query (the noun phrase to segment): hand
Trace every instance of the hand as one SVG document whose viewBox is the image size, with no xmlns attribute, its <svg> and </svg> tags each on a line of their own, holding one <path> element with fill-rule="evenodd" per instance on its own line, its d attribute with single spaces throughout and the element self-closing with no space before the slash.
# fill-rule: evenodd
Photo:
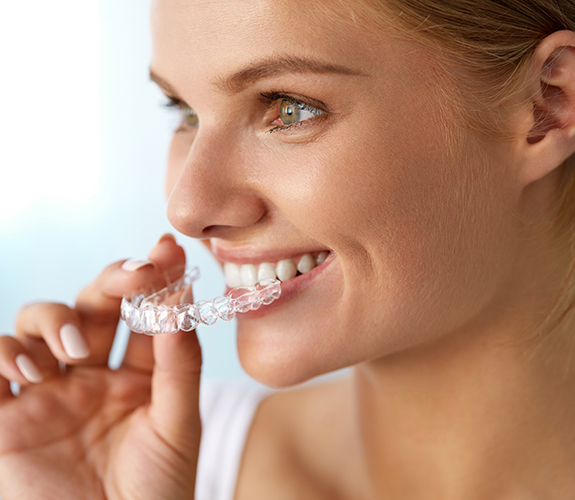
<svg viewBox="0 0 575 500">
<path fill-rule="evenodd" d="M 167 269 L 179 269 L 180 274 L 185 261 L 184 250 L 169 235 L 162 238 L 149 255 L 150 263 L 132 271 L 122 270 L 122 262 L 112 264 L 92 283 L 80 293 L 73 309 L 61 304 L 39 303 L 24 307 L 16 320 L 16 337 L 0 336 L 0 496 L 2 500 L 55 499 L 63 500 L 100 499 L 169 500 L 193 499 L 200 434 L 200 421 L 198 404 L 201 354 L 195 331 L 152 337 L 131 333 L 123 364 L 116 372 L 107 368 L 107 361 L 117 326 L 122 295 L 159 281 Z M 17 397 L 10 392 L 10 379 L 22 385 Z M 60 368 L 58 361 L 65 363 L 65 371 Z"/>
</svg>

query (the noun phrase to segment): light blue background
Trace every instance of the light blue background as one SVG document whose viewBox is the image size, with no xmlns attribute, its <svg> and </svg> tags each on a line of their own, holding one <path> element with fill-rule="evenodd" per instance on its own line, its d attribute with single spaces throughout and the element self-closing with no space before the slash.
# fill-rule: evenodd
<svg viewBox="0 0 575 500">
<path fill-rule="evenodd" d="M 12 333 L 14 316 L 23 303 L 38 300 L 60 301 L 71 304 L 81 287 L 93 279 L 108 262 L 131 257 L 144 257 L 162 233 L 172 230 L 165 216 L 163 172 L 171 130 L 176 121 L 160 105 L 163 99 L 148 78 L 150 51 L 148 12 L 149 0 L 101 0 L 96 3 L 96 18 L 90 17 L 90 26 L 98 22 L 100 61 L 78 33 L 88 21 L 61 1 L 47 2 L 56 13 L 51 17 L 34 10 L 39 0 L 27 2 L 27 15 L 10 11 L 14 2 L 6 2 L 0 9 L 0 25 L 31 37 L 36 46 L 24 50 L 14 37 L 0 48 L 0 110 L 13 109 L 14 99 L 18 100 L 18 113 L 4 111 L 0 117 L 0 150 L 14 141 L 27 137 L 28 147 L 35 148 L 39 137 L 46 143 L 54 145 L 40 161 L 26 162 L 26 154 L 0 154 L 0 184 L 14 193 L 26 192 L 26 183 L 48 173 L 56 183 L 67 181 L 61 167 L 67 167 L 69 172 L 83 171 L 88 179 L 89 161 L 100 155 L 101 170 L 90 200 L 71 201 L 43 195 L 15 215 L 0 217 L 0 333 Z M 219 324 L 198 331 L 204 354 L 204 377 L 210 379 L 248 379 L 239 366 L 235 349 L 234 322 Z M 178 239 L 186 248 L 189 260 L 199 264 L 203 275 L 195 290 L 196 298 L 210 298 L 221 294 L 224 284 L 220 270 L 196 242 L 178 234 Z M 55 113 L 77 131 L 90 130 L 89 125 L 98 124 L 101 136 L 93 134 L 102 149 L 87 148 L 71 158 L 64 153 L 69 146 L 66 129 L 53 126 Z M 68 37 L 64 49 L 45 54 L 46 39 L 34 39 L 35 33 L 30 27 L 31 18 L 35 23 L 49 23 L 51 31 Z M 79 57 L 91 57 L 101 80 L 89 96 L 83 75 L 74 71 Z M 47 81 L 58 84 L 47 96 L 45 90 Z M 87 105 L 99 101 L 99 106 Z"/>
</svg>

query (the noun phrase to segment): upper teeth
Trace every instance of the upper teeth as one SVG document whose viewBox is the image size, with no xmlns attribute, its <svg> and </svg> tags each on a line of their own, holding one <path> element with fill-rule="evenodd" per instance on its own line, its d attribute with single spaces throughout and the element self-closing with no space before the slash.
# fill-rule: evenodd
<svg viewBox="0 0 575 500">
<path fill-rule="evenodd" d="M 324 262 L 328 254 L 328 251 L 322 251 L 315 259 L 311 253 L 304 254 L 296 263 L 293 259 L 285 259 L 278 262 L 275 265 L 271 263 L 262 263 L 257 266 L 253 264 L 244 264 L 240 265 L 232 263 L 225 263 L 224 268 L 224 272 L 227 286 L 231 288 L 242 286 L 251 286 L 263 280 L 278 278 L 281 282 L 286 281 L 296 276 L 298 271 L 302 274 L 312 270 L 318 265 Z"/>
</svg>

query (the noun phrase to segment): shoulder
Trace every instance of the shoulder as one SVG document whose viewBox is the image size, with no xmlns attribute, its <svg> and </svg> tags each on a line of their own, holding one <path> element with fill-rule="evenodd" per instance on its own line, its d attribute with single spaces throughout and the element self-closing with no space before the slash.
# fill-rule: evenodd
<svg viewBox="0 0 575 500">
<path fill-rule="evenodd" d="M 236 500 L 255 500 L 272 497 L 277 500 L 299 498 L 330 498 L 326 491 L 332 489 L 332 474 L 340 468 L 337 457 L 341 455 L 351 411 L 349 402 L 350 382 L 346 377 L 325 383 L 310 384 L 300 388 L 274 392 L 261 401 L 253 420 L 245 445 L 237 483 Z"/>
</svg>

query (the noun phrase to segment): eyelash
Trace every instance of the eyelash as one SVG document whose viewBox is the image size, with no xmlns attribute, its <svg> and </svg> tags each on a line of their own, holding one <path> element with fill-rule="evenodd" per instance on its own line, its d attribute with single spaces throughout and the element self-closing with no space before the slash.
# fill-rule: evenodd
<svg viewBox="0 0 575 500">
<path fill-rule="evenodd" d="M 170 110 L 176 110 L 182 113 L 184 109 L 188 106 L 181 100 L 172 96 L 166 96 L 166 100 L 163 104 L 164 107 Z M 173 132 L 176 133 L 181 132 L 184 128 L 184 120 L 182 115 L 181 123 L 177 126 L 179 127 Z"/>
<path fill-rule="evenodd" d="M 185 103 L 179 99 L 170 96 L 166 96 L 167 100 L 164 102 L 163 106 L 169 109 L 177 109 L 181 110 L 185 107 L 186 107 Z"/>
</svg>

